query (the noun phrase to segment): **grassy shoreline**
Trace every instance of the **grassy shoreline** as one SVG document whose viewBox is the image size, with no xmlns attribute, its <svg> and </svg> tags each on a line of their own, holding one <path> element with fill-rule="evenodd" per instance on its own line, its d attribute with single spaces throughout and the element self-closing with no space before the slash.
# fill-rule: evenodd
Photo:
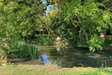
<svg viewBox="0 0 112 75">
<path fill-rule="evenodd" d="M 0 75 L 111 75 L 112 73 L 112 68 L 99 68 L 85 67 L 81 67 L 67 68 L 62 68 L 58 66 L 54 65 L 24 65 L 26 64 L 22 65 L 24 64 L 21 64 L 17 65 L 10 65 L 0 66 Z"/>
</svg>

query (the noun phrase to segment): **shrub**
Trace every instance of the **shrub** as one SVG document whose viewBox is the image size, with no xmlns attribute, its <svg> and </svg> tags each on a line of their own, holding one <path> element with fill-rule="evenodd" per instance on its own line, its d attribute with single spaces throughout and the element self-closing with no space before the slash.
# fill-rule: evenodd
<svg viewBox="0 0 112 75">
<path fill-rule="evenodd" d="M 3 50 L 7 56 L 7 57 L 12 58 L 24 58 L 28 57 L 33 58 L 36 56 L 37 50 L 34 46 L 27 44 L 23 42 L 14 42 L 12 43 L 5 47 L 6 46 L 1 46 Z"/>
</svg>

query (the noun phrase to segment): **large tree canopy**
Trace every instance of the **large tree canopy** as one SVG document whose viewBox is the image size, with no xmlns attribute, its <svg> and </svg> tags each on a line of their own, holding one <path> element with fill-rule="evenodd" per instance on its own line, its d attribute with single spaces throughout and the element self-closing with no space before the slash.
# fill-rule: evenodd
<svg viewBox="0 0 112 75">
<path fill-rule="evenodd" d="M 12 0 L 8 1 L 10 0 L 4 0 L 0 2 L 1 11 L 0 16 L 1 14 L 1 34 L 3 34 L 5 36 L 11 35 L 11 32 L 13 36 L 14 34 L 12 33 L 16 33 L 24 37 L 31 36 L 33 35 L 36 30 L 37 32 L 43 29 L 44 28 L 43 26 L 42 19 L 43 21 L 42 17 L 43 15 L 44 17 L 46 8 L 44 4 L 43 5 L 41 1 L 31 0 L 27 1 L 23 0 L 15 0 L 17 1 Z M 6 30 L 3 29 L 6 28 Z M 5 33 L 2 33 L 3 32 Z"/>
<path fill-rule="evenodd" d="M 84 46 L 88 47 L 93 51 L 97 49 L 101 49 L 103 48 L 104 40 L 106 39 L 100 38 L 99 39 L 100 33 L 102 33 L 105 29 L 109 29 L 112 30 L 112 4 L 111 0 L 0 0 L 0 38 L 2 42 L 7 42 L 7 44 L 11 44 L 12 41 L 12 44 L 15 40 L 30 39 L 39 34 L 59 34 L 63 39 L 67 39 L 69 42 L 69 44 L 80 46 Z M 49 11 L 47 14 L 47 9 L 49 5 L 53 5 L 51 6 L 53 7 L 50 13 Z"/>
<path fill-rule="evenodd" d="M 97 49 L 100 50 L 98 49 L 102 50 L 102 45 L 103 47 L 104 40 L 103 38 L 99 38 L 101 32 L 102 33 L 105 29 L 112 28 L 112 14 L 111 1 L 109 0 L 107 1 L 103 0 L 105 1 L 87 0 L 88 1 L 82 0 L 72 0 L 70 1 L 65 3 L 64 5 L 60 6 L 60 7 L 57 14 L 55 15 L 57 16 L 51 17 L 51 22 L 52 20 L 51 26 L 50 24 L 51 28 L 55 31 L 53 32 L 59 33 L 62 37 L 67 39 L 68 40 L 73 42 L 72 44 L 80 46 L 80 45 L 83 46 L 89 47 L 91 51 L 93 51 Z M 108 3 L 110 4 L 107 4 Z"/>
<path fill-rule="evenodd" d="M 17 54 L 19 50 L 20 51 L 19 54 L 21 53 L 27 52 L 29 51 L 24 50 L 24 52 L 22 52 L 23 49 L 22 48 L 16 49 L 19 47 L 24 47 L 19 45 L 18 46 L 19 41 L 23 41 L 22 40 L 26 41 L 26 40 L 34 37 L 36 35 L 34 34 L 39 34 L 40 32 L 44 32 L 48 33 L 46 29 L 46 26 L 44 20 L 45 18 L 44 17 L 46 13 L 46 8 L 48 7 L 44 4 L 43 4 L 41 0 L 0 0 L 0 47 L 2 47 L 2 49 L 7 53 L 5 54 L 9 54 L 9 55 L 13 52 L 17 52 Z M 23 55 L 26 56 L 28 55 Z"/>
</svg>

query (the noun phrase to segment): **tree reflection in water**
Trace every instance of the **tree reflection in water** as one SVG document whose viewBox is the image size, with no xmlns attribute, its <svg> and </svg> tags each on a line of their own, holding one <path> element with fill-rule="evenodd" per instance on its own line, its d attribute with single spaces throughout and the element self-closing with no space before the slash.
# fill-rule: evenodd
<svg viewBox="0 0 112 75">
<path fill-rule="evenodd" d="M 112 60 L 112 57 L 111 59 L 112 55 L 111 56 L 112 52 L 111 50 L 109 50 L 97 51 L 93 53 L 94 52 L 89 52 L 89 51 L 88 49 L 80 48 L 69 48 L 62 50 L 64 49 L 60 49 L 58 52 L 56 48 L 53 48 L 49 47 L 51 48 L 46 48 L 43 50 L 40 49 L 38 53 L 40 53 L 40 59 L 43 63 L 43 64 L 47 65 L 48 64 L 58 65 L 62 67 L 72 67 L 76 66 L 79 67 L 77 66 L 82 67 L 80 66 L 89 67 L 102 67 L 100 66 L 106 67 L 104 66 L 108 67 L 112 67 L 112 62 L 111 64 Z"/>
</svg>

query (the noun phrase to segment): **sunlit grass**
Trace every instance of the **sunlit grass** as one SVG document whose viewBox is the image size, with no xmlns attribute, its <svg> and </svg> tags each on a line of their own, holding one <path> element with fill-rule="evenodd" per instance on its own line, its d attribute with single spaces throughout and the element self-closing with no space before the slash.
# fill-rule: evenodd
<svg viewBox="0 0 112 75">
<path fill-rule="evenodd" d="M 0 66 L 0 75 L 111 75 L 112 73 L 112 68 L 97 68 L 85 67 L 81 67 L 67 68 L 61 68 L 57 66 L 53 65 L 45 65 L 47 66 L 41 65 L 9 65 L 5 66 Z"/>
</svg>

